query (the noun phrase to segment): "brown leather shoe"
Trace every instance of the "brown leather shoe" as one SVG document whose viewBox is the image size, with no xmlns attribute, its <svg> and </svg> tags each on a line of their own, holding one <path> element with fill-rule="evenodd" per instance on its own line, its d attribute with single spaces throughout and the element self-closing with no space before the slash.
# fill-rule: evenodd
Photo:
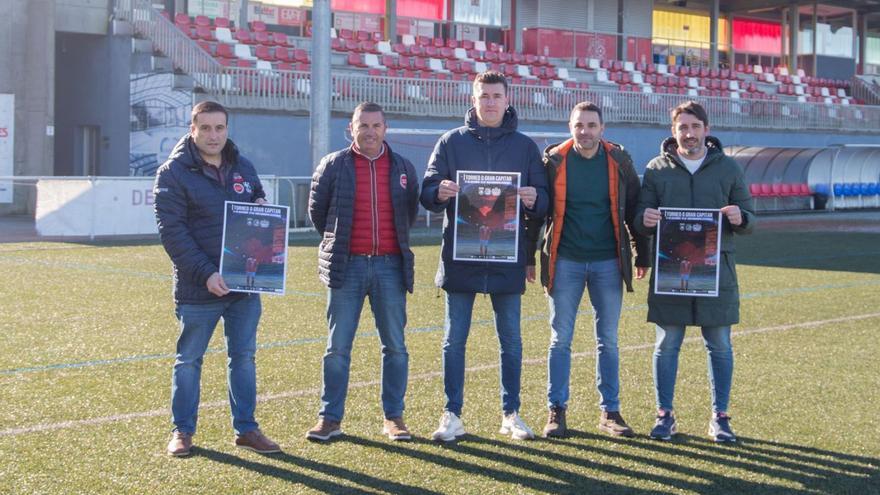
<svg viewBox="0 0 880 495">
<path fill-rule="evenodd" d="M 411 435 L 407 427 L 404 422 L 402 417 L 396 417 L 398 418 L 384 419 L 383 434 L 387 435 L 390 440 L 397 441 L 407 441 L 412 439 Z"/>
<path fill-rule="evenodd" d="M 615 436 L 621 436 L 629 438 L 635 436 L 634 431 L 627 425 L 619 411 L 602 411 L 600 418 L 600 422 L 598 426 L 600 430 Z"/>
<path fill-rule="evenodd" d="M 236 436 L 235 441 L 235 446 L 263 454 L 277 453 L 282 451 L 279 445 L 267 437 L 258 429 L 249 431 L 242 435 Z"/>
<path fill-rule="evenodd" d="M 554 437 L 557 438 L 563 438 L 567 436 L 566 413 L 566 409 L 561 407 L 550 407 L 547 423 L 543 430 L 543 437 L 548 438 Z"/>
<path fill-rule="evenodd" d="M 190 455 L 193 443 L 192 438 L 192 434 L 175 430 L 172 435 L 172 437 L 167 446 L 167 453 L 172 456 L 181 457 Z"/>
<path fill-rule="evenodd" d="M 306 433 L 306 438 L 310 440 L 327 441 L 334 437 L 342 434 L 341 423 L 337 421 L 330 420 L 320 416 L 317 424 Z"/>
</svg>

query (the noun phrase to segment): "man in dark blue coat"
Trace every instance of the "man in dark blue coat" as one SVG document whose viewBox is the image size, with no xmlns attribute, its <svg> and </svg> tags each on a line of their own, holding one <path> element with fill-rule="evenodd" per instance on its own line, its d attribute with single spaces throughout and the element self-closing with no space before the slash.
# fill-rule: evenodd
<svg viewBox="0 0 880 495">
<path fill-rule="evenodd" d="M 231 293 L 219 272 L 225 201 L 265 203 L 265 194 L 253 165 L 239 153 L 237 147 L 227 137 L 228 112 L 219 103 L 207 101 L 193 106 L 190 132 L 180 140 L 165 163 L 158 169 L 154 188 L 156 217 L 161 241 L 173 264 L 175 312 L 180 328 L 172 377 L 172 420 L 175 426 L 167 450 L 169 455 L 184 456 L 190 454 L 197 421 L 201 368 L 203 357 L 218 321 L 223 318 L 227 350 L 229 398 L 236 446 L 262 453 L 280 452 L 279 446 L 261 433 L 254 418 L 256 402 L 256 372 L 255 368 L 256 332 L 261 312 L 261 302 L 258 294 Z"/>
<path fill-rule="evenodd" d="M 534 438 L 533 431 L 519 418 L 522 344 L 520 333 L 521 295 L 525 288 L 526 263 L 524 223 L 519 224 L 516 262 L 453 261 L 453 227 L 455 223 L 455 197 L 459 191 L 455 173 L 460 170 L 508 172 L 520 172 L 519 197 L 527 217 L 542 218 L 548 206 L 547 182 L 538 147 L 530 138 L 517 131 L 516 111 L 510 106 L 505 76 L 497 72 L 489 71 L 477 75 L 473 84 L 472 108 L 468 111 L 464 126 L 448 131 L 438 141 L 428 163 L 420 199 L 422 206 L 433 212 L 445 211 L 442 253 L 436 283 L 446 291 L 445 334 L 443 344 L 444 385 L 447 402 L 438 428 L 433 435 L 434 440 L 449 441 L 465 434 L 461 416 L 465 367 L 465 351 L 475 295 L 481 293 L 490 295 L 494 313 L 495 325 L 501 348 L 501 397 L 503 413 L 500 433 L 522 440 Z"/>
</svg>

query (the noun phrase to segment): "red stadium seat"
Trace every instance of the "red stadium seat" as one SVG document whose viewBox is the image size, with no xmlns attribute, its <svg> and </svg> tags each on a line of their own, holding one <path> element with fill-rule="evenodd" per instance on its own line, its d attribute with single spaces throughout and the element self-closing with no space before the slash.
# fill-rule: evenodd
<svg viewBox="0 0 880 495">
<path fill-rule="evenodd" d="M 270 61 L 275 61 L 276 57 L 270 51 L 268 46 L 262 45 L 257 45 L 255 49 L 255 55 L 258 59 Z"/>
<path fill-rule="evenodd" d="M 207 41 L 215 41 L 211 28 L 207 26 L 197 26 L 195 34 L 196 38 Z"/>
<path fill-rule="evenodd" d="M 270 45 L 273 43 L 271 37 L 269 33 L 265 31 L 255 31 L 253 34 L 253 39 L 256 44 L 263 45 Z"/>
<path fill-rule="evenodd" d="M 243 29 L 238 29 L 235 33 L 233 37 L 238 41 L 242 43 L 248 44 L 252 44 L 254 43 L 249 32 Z"/>
<path fill-rule="evenodd" d="M 367 40 L 363 41 L 358 41 L 358 51 L 365 53 L 378 53 L 375 42 L 371 40 Z"/>
<path fill-rule="evenodd" d="M 392 55 L 386 54 L 381 56 L 380 62 L 384 67 L 392 69 L 398 69 L 398 59 Z"/>
<path fill-rule="evenodd" d="M 236 58 L 234 51 L 232 46 L 224 43 L 218 43 L 216 47 L 216 55 L 219 57 L 223 57 L 228 59 L 232 59 Z"/>
<path fill-rule="evenodd" d="M 367 67 L 363 60 L 363 56 L 358 53 L 350 53 L 347 58 L 348 64 L 357 67 Z"/>
<path fill-rule="evenodd" d="M 213 23 L 214 27 L 217 27 L 230 28 L 231 24 L 229 19 L 225 17 L 217 17 L 213 19 Z"/>
<path fill-rule="evenodd" d="M 194 23 L 197 26 L 211 27 L 211 22 L 209 18 L 205 16 L 201 15 L 197 15 L 195 18 Z"/>
<path fill-rule="evenodd" d="M 762 197 L 763 195 L 761 188 L 761 184 L 755 183 L 751 183 L 749 186 L 749 190 L 751 195 L 756 198 L 758 197 Z"/>
<path fill-rule="evenodd" d="M 796 195 L 793 190 L 792 185 L 788 183 L 783 183 L 780 187 L 780 191 L 779 195 L 782 196 L 791 196 Z"/>
<path fill-rule="evenodd" d="M 257 32 L 265 32 L 267 29 L 266 24 L 261 21 L 252 21 L 249 23 L 252 31 Z"/>
<path fill-rule="evenodd" d="M 295 57 L 291 53 L 289 49 L 282 47 L 276 47 L 274 53 L 276 60 L 282 62 L 291 63 L 295 62 Z"/>
</svg>

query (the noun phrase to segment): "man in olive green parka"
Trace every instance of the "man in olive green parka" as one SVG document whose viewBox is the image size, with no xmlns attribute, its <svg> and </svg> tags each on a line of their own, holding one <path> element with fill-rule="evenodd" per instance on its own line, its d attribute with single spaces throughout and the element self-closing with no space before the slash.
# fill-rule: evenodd
<svg viewBox="0 0 880 495">
<path fill-rule="evenodd" d="M 676 432 L 673 400 L 679 353 L 686 326 L 700 326 L 709 358 L 709 379 L 712 392 L 713 413 L 709 425 L 709 434 L 718 442 L 736 442 L 736 437 L 731 428 L 727 412 L 733 372 L 733 354 L 730 336 L 732 325 L 739 322 L 739 297 L 735 264 L 735 235 L 751 233 L 755 224 L 755 216 L 751 209 L 751 197 L 741 168 L 733 159 L 725 155 L 719 140 L 709 135 L 708 117 L 704 108 L 691 100 L 672 110 L 672 136 L 663 142 L 660 155 L 652 160 L 646 167 L 634 225 L 644 235 L 653 235 L 660 218 L 659 207 L 717 209 L 722 215 L 718 297 L 700 297 L 681 295 L 657 295 L 652 289 L 657 267 L 652 270 L 652 282 L 648 297 L 648 321 L 656 324 L 656 338 L 653 364 L 658 416 L 650 437 L 668 441 Z"/>
</svg>

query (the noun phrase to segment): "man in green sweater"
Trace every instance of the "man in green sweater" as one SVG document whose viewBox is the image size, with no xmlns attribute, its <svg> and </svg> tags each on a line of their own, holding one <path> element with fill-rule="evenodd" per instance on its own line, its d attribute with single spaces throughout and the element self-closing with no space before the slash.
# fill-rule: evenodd
<svg viewBox="0 0 880 495">
<path fill-rule="evenodd" d="M 565 437 L 567 432 L 565 413 L 569 396 L 571 347 L 578 308 L 586 287 L 593 308 L 597 355 L 596 379 L 601 409 L 599 429 L 612 435 L 630 437 L 635 435 L 620 413 L 619 382 L 618 324 L 621 310 L 624 285 L 632 293 L 632 256 L 634 247 L 636 254 L 636 278 L 643 278 L 649 265 L 649 238 L 637 233 L 632 229 L 638 196 L 639 180 L 629 155 L 621 146 L 602 139 L 604 128 L 601 109 L 593 103 L 581 102 L 572 109 L 569 125 L 572 138 L 546 149 L 544 159 L 550 186 L 550 206 L 546 219 L 531 220 L 527 227 L 530 255 L 527 278 L 531 283 L 535 278 L 535 252 L 541 240 L 541 280 L 549 299 L 551 334 L 548 362 L 548 396 L 549 418 L 543 432 L 545 437 Z"/>
</svg>

